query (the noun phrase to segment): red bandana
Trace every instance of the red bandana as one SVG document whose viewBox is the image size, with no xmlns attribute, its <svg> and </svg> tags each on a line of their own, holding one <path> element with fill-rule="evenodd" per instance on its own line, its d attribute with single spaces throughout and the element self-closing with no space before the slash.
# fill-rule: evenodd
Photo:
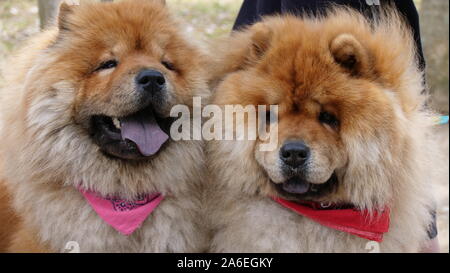
<svg viewBox="0 0 450 273">
<path fill-rule="evenodd" d="M 388 232 L 390 220 L 390 210 L 387 208 L 382 211 L 376 211 L 370 216 L 367 210 L 362 211 L 354 208 L 338 208 L 334 206 L 325 207 L 322 205 L 312 202 L 306 202 L 301 204 L 292 202 L 279 198 L 272 198 L 278 203 L 285 207 L 294 211 L 299 214 L 319 223 L 324 226 L 341 231 L 345 232 L 373 241 L 382 242 L 384 233 Z"/>
</svg>

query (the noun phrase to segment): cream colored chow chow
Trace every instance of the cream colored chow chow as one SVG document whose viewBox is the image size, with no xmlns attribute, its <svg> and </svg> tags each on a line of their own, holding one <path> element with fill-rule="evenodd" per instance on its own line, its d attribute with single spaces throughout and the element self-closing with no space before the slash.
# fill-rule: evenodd
<svg viewBox="0 0 450 273">
<path fill-rule="evenodd" d="M 1 174 L 12 196 L 15 210 L 21 221 L 10 224 L 0 237 L 7 244 L 7 250 L 13 252 L 48 251 L 55 252 L 64 251 L 68 242 L 76 242 L 82 252 L 203 252 L 206 242 L 199 215 L 201 183 L 204 176 L 202 143 L 191 141 L 171 141 L 167 132 L 172 121 L 169 117 L 170 109 L 177 104 L 192 106 L 192 96 L 208 96 L 204 65 L 205 55 L 184 36 L 177 23 L 168 12 L 162 0 L 128 0 L 115 3 L 82 2 L 80 6 L 61 5 L 58 28 L 45 31 L 30 41 L 12 62 L 6 71 L 8 75 L 6 87 L 0 93 L 0 115 L 2 124 L 0 149 L 3 165 Z M 132 235 L 122 235 L 100 218 L 78 189 L 88 190 L 102 197 L 118 197 L 129 201 L 147 194 L 158 193 L 165 198 Z M 13 218 L 3 208 L 2 216 Z M 9 198 L 9 194 L 2 193 L 3 199 Z"/>
</svg>

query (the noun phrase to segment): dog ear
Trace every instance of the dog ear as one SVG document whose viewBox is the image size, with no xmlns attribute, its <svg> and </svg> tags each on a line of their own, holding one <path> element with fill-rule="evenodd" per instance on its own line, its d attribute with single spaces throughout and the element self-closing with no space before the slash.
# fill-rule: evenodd
<svg viewBox="0 0 450 273">
<path fill-rule="evenodd" d="M 69 29 L 68 25 L 69 25 L 68 19 L 69 15 L 73 12 L 74 8 L 74 5 L 70 5 L 64 2 L 62 2 L 62 4 L 60 6 L 58 16 L 58 26 L 60 31 L 68 31 Z"/>
<path fill-rule="evenodd" d="M 252 60 L 258 60 L 262 57 L 263 57 L 266 52 L 269 48 L 271 43 L 272 36 L 272 32 L 271 30 L 266 24 L 262 23 L 257 23 L 250 28 L 251 33 L 252 31 L 251 41 L 252 43 L 250 49 L 250 53 L 249 58 Z"/>
<path fill-rule="evenodd" d="M 271 29 L 265 23 L 258 23 L 242 31 L 233 32 L 231 36 L 226 38 L 215 41 L 215 45 L 210 47 L 215 49 L 210 53 L 212 61 L 209 62 L 208 69 L 210 77 L 209 82 L 212 89 L 228 74 L 245 68 L 245 67 L 250 66 L 262 58 L 266 53 L 270 46 L 272 35 Z"/>
<path fill-rule="evenodd" d="M 358 40 L 354 36 L 350 34 L 342 34 L 333 39 L 330 45 L 330 50 L 333 57 L 336 62 L 353 76 L 359 76 L 363 74 L 367 71 L 369 64 L 369 58 L 368 53 Z"/>
</svg>

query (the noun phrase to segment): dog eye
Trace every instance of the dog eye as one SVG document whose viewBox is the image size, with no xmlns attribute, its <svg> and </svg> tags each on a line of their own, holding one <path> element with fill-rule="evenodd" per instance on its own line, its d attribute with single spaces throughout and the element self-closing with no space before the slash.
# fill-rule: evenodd
<svg viewBox="0 0 450 273">
<path fill-rule="evenodd" d="M 334 115 L 327 112 L 321 112 L 319 116 L 319 121 L 324 124 L 331 126 L 334 128 L 338 127 L 339 126 L 339 122 L 337 118 Z"/>
<path fill-rule="evenodd" d="M 110 69 L 117 67 L 118 63 L 118 61 L 116 60 L 109 60 L 107 61 L 102 63 L 95 71 L 105 70 Z"/>
<path fill-rule="evenodd" d="M 173 63 L 167 61 L 163 61 L 161 62 L 163 66 L 169 70 L 173 71 L 177 70 L 176 69 Z"/>
</svg>

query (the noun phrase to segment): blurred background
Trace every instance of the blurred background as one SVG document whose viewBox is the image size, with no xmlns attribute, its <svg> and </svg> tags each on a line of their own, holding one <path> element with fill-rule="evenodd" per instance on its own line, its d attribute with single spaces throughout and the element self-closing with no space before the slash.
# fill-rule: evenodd
<svg viewBox="0 0 450 273">
<path fill-rule="evenodd" d="M 449 109 L 449 0 L 417 0 L 416 2 L 421 18 L 422 35 L 427 63 L 427 74 L 428 82 L 431 92 L 431 106 L 440 113 L 448 115 Z M 40 30 L 54 15 L 60 0 L 0 0 L 0 69 L 4 68 L 6 60 L 16 48 L 20 46 L 24 40 Z M 167 0 L 169 7 L 183 19 L 186 25 L 186 29 L 194 39 L 210 39 L 228 35 L 231 29 L 243 0 Z M 436 191 L 438 198 L 438 210 L 440 239 L 442 251 L 449 252 L 449 176 L 447 171 L 438 184 Z M 446 166 L 448 166 L 449 150 L 449 126 L 436 126 L 436 135 L 442 143 L 442 150 L 445 154 Z M 0 72 L 0 87 L 4 84 Z"/>
</svg>

